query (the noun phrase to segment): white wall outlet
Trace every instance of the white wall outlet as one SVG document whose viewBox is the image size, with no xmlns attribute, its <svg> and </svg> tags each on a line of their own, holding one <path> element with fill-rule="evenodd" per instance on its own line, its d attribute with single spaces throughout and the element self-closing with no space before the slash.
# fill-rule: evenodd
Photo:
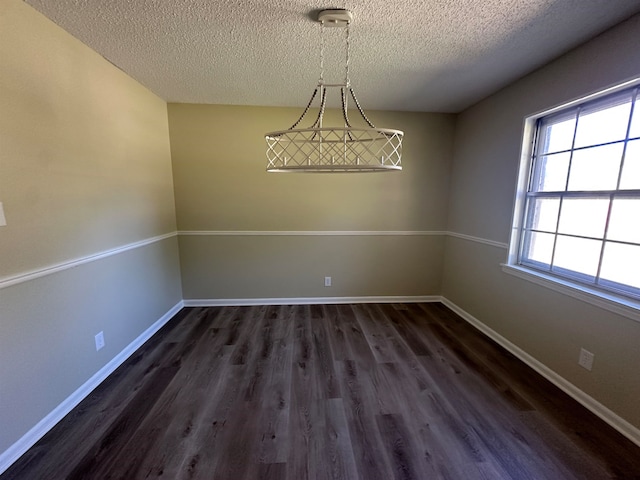
<svg viewBox="0 0 640 480">
<path fill-rule="evenodd" d="M 594 358 L 594 354 L 588 351 L 581 347 L 579 358 L 577 363 L 584 368 L 590 371 L 592 370 Z"/>
<path fill-rule="evenodd" d="M 0 202 L 0 226 L 7 226 L 6 219 L 4 212 L 3 204 L 4 203 Z"/>
<path fill-rule="evenodd" d="M 102 331 L 95 335 L 95 341 L 96 351 L 98 351 L 104 347 L 105 345 L 104 335 Z"/>
<path fill-rule="evenodd" d="M 324 286 L 326 287 L 330 287 L 332 284 L 332 277 L 328 276 L 327 275 L 324 279 Z"/>
</svg>

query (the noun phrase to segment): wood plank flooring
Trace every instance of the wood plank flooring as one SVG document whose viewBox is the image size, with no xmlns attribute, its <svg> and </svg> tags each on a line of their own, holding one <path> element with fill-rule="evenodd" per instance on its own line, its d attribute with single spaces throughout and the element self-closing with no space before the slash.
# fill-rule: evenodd
<svg viewBox="0 0 640 480">
<path fill-rule="evenodd" d="M 266 479 L 281 480 L 330 479 L 388 480 L 393 479 L 507 479 L 530 480 L 640 479 L 640 449 L 442 305 L 430 304 L 393 304 L 227 307 L 184 309 L 5 473 L 0 479 L 210 479 L 221 480 Z"/>
</svg>

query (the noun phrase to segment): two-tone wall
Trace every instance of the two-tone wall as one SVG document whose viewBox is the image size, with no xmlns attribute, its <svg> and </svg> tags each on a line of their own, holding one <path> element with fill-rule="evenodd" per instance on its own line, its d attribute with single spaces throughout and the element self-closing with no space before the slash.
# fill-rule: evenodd
<svg viewBox="0 0 640 480">
<path fill-rule="evenodd" d="M 131 346 L 153 331 L 182 301 L 166 103 L 21 1 L 0 1 L 0 200 L 4 207 L 7 225 L 0 228 L 0 471 L 27 445 L 43 433 L 113 368 Z M 105 347 L 96 352 L 93 335 L 104 331 Z"/>
<path fill-rule="evenodd" d="M 19 0 L 1 0 L 0 5 L 0 200 L 4 206 L 8 226 L 0 226 L 0 471 L 147 337 L 183 303 L 237 303 L 270 300 L 444 298 L 446 302 L 609 419 L 638 439 L 640 384 L 640 322 L 503 272 L 525 116 L 640 74 L 640 20 L 637 16 L 456 116 L 445 114 L 367 112 L 378 126 L 402 129 L 406 133 L 402 173 L 350 175 L 282 175 L 265 173 L 264 132 L 288 127 L 299 116 L 300 109 L 167 104 Z M 592 373 L 576 365 L 580 346 L 597 354 Z M 96 353 L 93 336 L 103 330 L 106 347 Z M 332 287 L 323 286 L 326 276 L 332 277 Z"/>
<path fill-rule="evenodd" d="M 470 320 L 477 320 L 527 357 L 545 373 L 640 443 L 640 373 L 640 321 L 637 313 L 630 318 L 504 272 L 500 264 L 506 262 L 518 168 L 522 143 L 523 121 L 526 117 L 640 75 L 640 16 L 636 16 L 461 113 L 457 120 L 449 209 L 449 230 L 476 238 L 465 239 L 450 236 L 447 240 L 442 292 L 445 298 L 457 305 Z M 579 368 L 577 361 L 581 346 L 596 354 L 592 372 Z M 495 241 L 498 245 L 483 244 L 484 239 Z"/>
<path fill-rule="evenodd" d="M 369 112 L 376 123 L 406 130 L 405 171 L 394 175 L 272 175 L 265 173 L 264 132 L 288 126 L 299 115 L 299 109 L 179 105 L 167 104 L 20 0 L 0 2 L 0 197 L 8 223 L 0 231 L 0 472 L 18 457 L 178 309 L 184 299 L 225 300 L 327 297 L 425 297 L 439 295 L 454 122 L 454 115 Z M 107 345 L 97 352 L 93 336 L 102 331 Z M 333 286 L 324 288 L 324 276 L 332 276 Z"/>
<path fill-rule="evenodd" d="M 426 297 L 439 295 L 446 224 L 450 161 L 455 116 L 446 114 L 366 112 L 377 126 L 400 129 L 405 132 L 402 172 L 358 174 L 275 174 L 266 172 L 264 132 L 287 128 L 297 119 L 300 109 L 255 107 L 169 104 L 169 118 L 184 297 L 187 304 L 234 300 L 342 298 Z M 330 288 L 323 285 L 327 275 L 333 280 Z"/>
</svg>

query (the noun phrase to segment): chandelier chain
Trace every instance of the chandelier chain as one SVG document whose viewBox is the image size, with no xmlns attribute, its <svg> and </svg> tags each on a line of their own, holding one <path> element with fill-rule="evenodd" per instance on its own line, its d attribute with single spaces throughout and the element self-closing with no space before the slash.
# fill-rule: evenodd
<svg viewBox="0 0 640 480">
<path fill-rule="evenodd" d="M 341 89 L 342 111 L 345 124 L 345 128 L 346 127 L 350 129 L 353 128 L 349 121 L 347 107 L 347 97 L 345 89 L 345 87 L 342 87 Z M 347 131 L 347 137 L 348 135 L 350 141 L 353 141 L 353 137 L 350 131 Z"/>
<path fill-rule="evenodd" d="M 324 60 L 325 38 L 325 27 L 324 22 L 320 22 L 321 33 L 320 58 L 320 78 L 319 83 L 323 85 L 324 79 Z"/>
<path fill-rule="evenodd" d="M 321 100 L 318 115 L 314 124 L 310 128 L 322 128 L 323 124 L 323 117 L 325 109 L 326 103 L 326 88 L 320 85 L 321 93 Z"/>
<path fill-rule="evenodd" d="M 350 56 L 350 23 L 348 23 L 345 29 L 346 43 L 346 53 L 345 76 L 345 84 L 350 88 L 349 82 L 350 82 L 349 78 Z"/>
<path fill-rule="evenodd" d="M 352 128 L 348 116 L 348 98 L 346 94 L 345 88 L 350 88 L 349 70 L 350 64 L 350 22 L 346 24 L 345 33 L 346 56 L 345 65 L 345 87 L 341 87 L 341 95 L 342 111 L 345 124 L 345 127 Z M 351 132 L 347 132 L 350 141 L 353 141 L 353 136 L 352 138 Z"/>
<path fill-rule="evenodd" d="M 318 90 L 318 88 L 316 88 L 313 93 L 307 105 L 302 114 L 298 119 L 288 130 L 292 130 L 296 128 L 300 123 L 306 115 L 312 104 L 314 99 L 317 94 Z"/>
<path fill-rule="evenodd" d="M 359 103 L 352 88 L 349 88 L 351 95 L 358 110 L 362 117 L 368 125 L 372 128 L 376 128 L 373 123 L 369 120 Z"/>
<path fill-rule="evenodd" d="M 341 91 L 342 111 L 345 124 L 346 127 L 352 128 L 352 125 L 350 123 L 348 116 L 347 96 L 346 94 L 345 87 L 341 87 Z"/>
</svg>

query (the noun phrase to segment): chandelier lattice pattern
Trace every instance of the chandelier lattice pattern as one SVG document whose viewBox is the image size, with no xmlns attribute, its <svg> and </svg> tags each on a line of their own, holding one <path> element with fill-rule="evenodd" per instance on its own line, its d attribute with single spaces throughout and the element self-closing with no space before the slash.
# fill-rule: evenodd
<svg viewBox="0 0 640 480">
<path fill-rule="evenodd" d="M 349 29 L 352 19 L 351 12 L 344 10 L 323 10 L 318 16 L 321 26 L 321 69 L 319 82 L 301 116 L 289 129 L 267 133 L 265 137 L 267 145 L 267 172 L 377 172 L 402 170 L 401 164 L 403 132 L 399 130 L 375 127 L 365 114 L 358 101 L 350 84 L 349 76 L 350 50 Z M 346 47 L 345 82 L 338 84 L 329 84 L 324 82 L 324 25 L 344 27 L 346 34 Z M 339 89 L 341 98 L 343 125 L 336 127 L 324 127 L 323 123 L 328 89 Z M 348 114 L 348 104 L 350 94 L 361 118 L 369 128 L 359 128 L 352 126 Z M 320 98 L 318 112 L 314 123 L 308 128 L 297 128 L 306 116 L 316 97 Z"/>
<path fill-rule="evenodd" d="M 364 129 L 346 128 L 323 128 L 319 129 L 303 129 L 275 132 L 266 136 L 267 145 L 268 171 L 277 172 L 302 171 L 329 172 L 355 172 L 394 170 L 401 170 L 401 152 L 402 132 L 397 130 L 368 128 Z"/>
</svg>

